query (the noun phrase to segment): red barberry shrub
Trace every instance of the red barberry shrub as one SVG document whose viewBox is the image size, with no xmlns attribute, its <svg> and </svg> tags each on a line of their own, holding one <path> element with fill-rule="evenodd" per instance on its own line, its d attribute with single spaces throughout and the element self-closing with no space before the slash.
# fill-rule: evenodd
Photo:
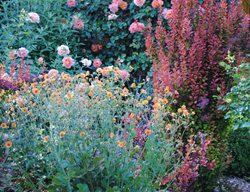
<svg viewBox="0 0 250 192">
<path fill-rule="evenodd" d="M 153 83 L 155 92 L 162 92 L 166 86 L 170 87 L 172 91 L 178 90 L 180 98 L 189 103 L 190 106 L 203 112 L 203 120 L 208 120 L 213 112 L 221 101 L 213 96 L 224 96 L 230 87 L 230 77 L 226 75 L 224 69 L 219 65 L 219 61 L 223 60 L 229 50 L 235 54 L 240 61 L 249 47 L 249 17 L 243 13 L 239 3 L 233 2 L 230 5 L 224 0 L 217 2 L 213 0 L 206 0 L 202 3 L 198 3 L 198 0 L 172 0 L 172 10 L 168 16 L 168 24 L 171 29 L 167 30 L 163 23 L 164 22 L 160 16 L 158 20 L 158 25 L 154 32 L 149 24 L 145 34 L 146 52 L 153 62 Z"/>
</svg>

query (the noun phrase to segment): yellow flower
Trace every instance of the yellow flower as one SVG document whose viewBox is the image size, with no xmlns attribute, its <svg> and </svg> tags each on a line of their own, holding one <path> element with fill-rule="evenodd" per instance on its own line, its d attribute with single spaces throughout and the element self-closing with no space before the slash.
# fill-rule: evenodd
<svg viewBox="0 0 250 192">
<path fill-rule="evenodd" d="M 140 149 L 140 147 L 141 146 L 137 145 L 136 144 L 135 149 Z"/>
<path fill-rule="evenodd" d="M 1 127 L 5 129 L 9 127 L 8 126 L 6 123 L 1 123 Z"/>
<path fill-rule="evenodd" d="M 165 93 L 169 93 L 170 90 L 169 86 L 166 86 L 164 90 Z"/>
<path fill-rule="evenodd" d="M 43 139 L 44 142 L 48 142 L 49 138 L 49 136 L 45 136 Z"/>
<path fill-rule="evenodd" d="M 61 131 L 59 134 L 60 137 L 62 137 L 67 133 L 65 131 Z"/>
<path fill-rule="evenodd" d="M 112 93 L 111 92 L 107 92 L 107 96 L 110 97 L 112 96 Z"/>
<path fill-rule="evenodd" d="M 151 100 L 152 98 L 153 97 L 149 96 L 148 95 L 147 100 Z"/>
<path fill-rule="evenodd" d="M 12 142 L 11 141 L 7 141 L 5 144 L 6 149 L 7 148 L 11 148 L 12 146 Z"/>
<path fill-rule="evenodd" d="M 24 112 L 27 112 L 29 110 L 27 109 L 29 108 L 26 107 L 22 108 L 23 113 Z"/>
<path fill-rule="evenodd" d="M 84 132 L 80 132 L 80 135 L 81 137 L 86 135 L 86 133 Z"/>
<path fill-rule="evenodd" d="M 118 141 L 118 147 L 123 148 L 125 146 L 125 142 Z"/>
<path fill-rule="evenodd" d="M 130 87 L 132 88 L 136 88 L 136 83 L 132 83 Z"/>
<path fill-rule="evenodd" d="M 183 111 L 180 107 L 178 110 L 178 113 L 182 113 Z"/>
<path fill-rule="evenodd" d="M 169 102 L 168 99 L 164 98 L 163 101 L 164 104 L 167 104 Z"/>
<path fill-rule="evenodd" d="M 102 73 L 103 70 L 101 68 L 97 68 L 97 70 L 95 70 L 99 73 Z"/>
<path fill-rule="evenodd" d="M 113 132 L 111 132 L 109 136 L 111 139 L 115 136 Z"/>
<path fill-rule="evenodd" d="M 144 100 L 141 102 L 145 105 L 149 104 L 148 103 L 148 100 Z"/>
<path fill-rule="evenodd" d="M 146 135 L 150 135 L 152 132 L 152 130 L 148 129 L 146 129 L 145 132 Z"/>
</svg>

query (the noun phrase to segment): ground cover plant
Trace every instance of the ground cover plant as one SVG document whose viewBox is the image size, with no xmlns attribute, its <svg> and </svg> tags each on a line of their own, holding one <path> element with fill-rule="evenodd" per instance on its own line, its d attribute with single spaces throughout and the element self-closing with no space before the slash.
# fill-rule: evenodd
<svg viewBox="0 0 250 192">
<path fill-rule="evenodd" d="M 47 1 L 29 0 L 8 0 L 0 2 L 0 123 L 0 191 L 119 191 L 169 191 L 173 192 L 212 191 L 220 174 L 233 175 L 249 179 L 248 151 L 249 147 L 249 20 L 248 10 L 246 1 L 182 0 L 149 0 L 114 0 L 106 1 L 92 0 L 81 1 L 71 0 Z"/>
</svg>

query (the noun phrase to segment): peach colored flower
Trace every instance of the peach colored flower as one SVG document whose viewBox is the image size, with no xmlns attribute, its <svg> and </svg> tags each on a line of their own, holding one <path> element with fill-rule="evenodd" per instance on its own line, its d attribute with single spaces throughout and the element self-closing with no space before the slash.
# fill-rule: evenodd
<svg viewBox="0 0 250 192">
<path fill-rule="evenodd" d="M 145 0 L 134 0 L 134 4 L 139 7 L 143 6 L 145 2 Z"/>
<path fill-rule="evenodd" d="M 31 13 L 28 13 L 28 16 L 26 20 L 32 23 L 39 23 L 40 21 L 40 17 L 37 13 L 33 12 L 29 12 Z"/>
<path fill-rule="evenodd" d="M 57 50 L 59 55 L 64 56 L 68 55 L 70 52 L 69 47 L 65 45 L 62 45 L 58 47 Z"/>
<path fill-rule="evenodd" d="M 144 24 L 137 21 L 135 21 L 130 25 L 129 29 L 130 33 L 142 32 L 143 31 L 145 27 Z"/>
<path fill-rule="evenodd" d="M 128 5 L 128 3 L 124 1 L 121 0 L 118 5 L 119 5 L 119 6 L 122 10 L 126 10 Z"/>
<path fill-rule="evenodd" d="M 97 68 L 98 68 L 102 65 L 102 61 L 98 58 L 97 58 L 93 60 L 93 66 Z"/>
<path fill-rule="evenodd" d="M 119 6 L 119 4 L 117 3 L 113 3 L 109 5 L 109 8 L 111 12 L 115 14 L 118 10 Z"/>
<path fill-rule="evenodd" d="M 125 70 L 118 70 L 114 72 L 118 75 L 119 78 L 124 80 L 129 78 L 130 74 Z"/>
<path fill-rule="evenodd" d="M 168 19 L 168 20 L 172 18 L 172 9 L 168 9 L 166 8 L 164 9 L 163 10 L 162 15 L 164 19 Z"/>
<path fill-rule="evenodd" d="M 164 0 L 153 0 L 152 4 L 151 4 L 153 8 L 161 8 L 162 7 L 164 2 L 162 1 Z"/>
<path fill-rule="evenodd" d="M 41 64 L 45 63 L 44 62 L 44 61 L 43 57 L 39 57 L 38 59 L 38 63 Z"/>
<path fill-rule="evenodd" d="M 73 27 L 80 30 L 83 29 L 84 25 L 84 23 L 79 17 L 75 16 L 73 16 L 73 20 L 72 24 L 73 22 Z"/>
<path fill-rule="evenodd" d="M 48 77 L 55 77 L 59 75 L 59 74 L 58 70 L 54 69 L 51 69 L 48 73 Z"/>
<path fill-rule="evenodd" d="M 76 0 L 67 0 L 67 3 L 68 7 L 76 7 Z"/>
<path fill-rule="evenodd" d="M 22 47 L 18 49 L 17 55 L 22 58 L 28 57 L 27 56 L 29 52 L 26 48 Z"/>
<path fill-rule="evenodd" d="M 69 56 L 67 56 L 62 59 L 63 65 L 63 66 L 68 69 L 71 68 L 74 64 L 74 60 Z"/>
</svg>

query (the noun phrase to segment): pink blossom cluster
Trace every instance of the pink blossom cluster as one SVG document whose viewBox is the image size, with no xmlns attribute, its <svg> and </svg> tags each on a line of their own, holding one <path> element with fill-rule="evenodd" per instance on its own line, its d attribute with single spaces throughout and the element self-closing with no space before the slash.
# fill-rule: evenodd
<svg viewBox="0 0 250 192">
<path fill-rule="evenodd" d="M 62 45 L 57 48 L 58 54 L 58 55 L 65 56 L 69 54 L 70 52 L 69 47 L 65 45 Z"/>
<path fill-rule="evenodd" d="M 25 48 L 24 47 L 20 47 L 22 48 L 19 48 L 17 53 L 18 57 L 24 58 L 28 56 L 29 51 Z"/>
<path fill-rule="evenodd" d="M 67 56 L 62 59 L 63 65 L 65 68 L 70 69 L 74 64 L 74 59 L 71 58 L 73 57 Z"/>
<path fill-rule="evenodd" d="M 135 21 L 130 25 L 129 29 L 130 33 L 142 32 L 144 30 L 145 26 L 144 24 L 137 21 Z"/>
<path fill-rule="evenodd" d="M 67 0 L 67 6 L 70 7 L 76 7 L 76 0 Z"/>
<path fill-rule="evenodd" d="M 136 6 L 140 7 L 144 5 L 145 1 L 146 0 L 135 0 L 133 1 Z"/>
<path fill-rule="evenodd" d="M 112 0 L 112 2 L 109 6 L 110 13 L 111 11 L 114 15 L 117 11 L 118 13 L 119 8 L 121 8 L 123 10 L 127 9 L 128 4 L 126 4 L 128 3 L 122 0 Z"/>
<path fill-rule="evenodd" d="M 93 65 L 95 68 L 99 68 L 102 64 L 102 61 L 98 58 L 97 58 L 93 60 Z"/>
<path fill-rule="evenodd" d="M 73 27 L 80 30 L 83 29 L 84 25 L 84 22 L 77 16 L 73 16 L 73 22 L 72 20 Z"/>
<path fill-rule="evenodd" d="M 119 70 L 115 71 L 115 73 L 119 78 L 124 80 L 129 78 L 130 75 L 129 72 L 128 72 L 125 70 Z"/>
</svg>

